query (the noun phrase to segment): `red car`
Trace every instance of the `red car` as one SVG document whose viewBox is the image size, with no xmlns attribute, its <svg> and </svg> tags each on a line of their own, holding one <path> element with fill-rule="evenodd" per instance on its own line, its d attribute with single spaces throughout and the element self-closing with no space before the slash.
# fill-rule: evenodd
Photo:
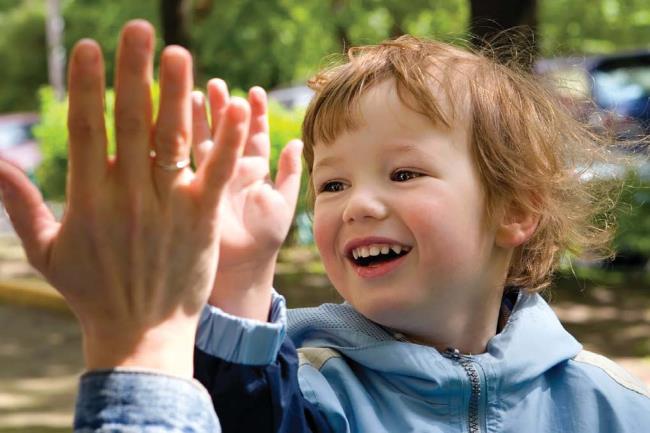
<svg viewBox="0 0 650 433">
<path fill-rule="evenodd" d="M 37 142 L 36 142 L 32 133 L 32 128 L 38 123 L 39 119 L 38 115 L 34 113 L 12 113 L 0 115 L 0 157 L 15 164 L 28 174 L 32 174 L 42 159 L 42 156 Z"/>
</svg>

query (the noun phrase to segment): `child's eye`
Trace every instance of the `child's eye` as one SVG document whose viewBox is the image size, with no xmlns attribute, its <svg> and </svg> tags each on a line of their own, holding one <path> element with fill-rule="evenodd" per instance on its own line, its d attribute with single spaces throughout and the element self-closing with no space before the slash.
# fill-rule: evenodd
<svg viewBox="0 0 650 433">
<path fill-rule="evenodd" d="M 343 183 L 339 181 L 329 181 L 331 182 L 326 182 L 320 187 L 319 192 L 338 192 L 343 191 L 344 187 Z"/>
<path fill-rule="evenodd" d="M 391 174 L 391 181 L 404 182 L 421 176 L 421 174 L 410 170 L 397 170 Z"/>
</svg>

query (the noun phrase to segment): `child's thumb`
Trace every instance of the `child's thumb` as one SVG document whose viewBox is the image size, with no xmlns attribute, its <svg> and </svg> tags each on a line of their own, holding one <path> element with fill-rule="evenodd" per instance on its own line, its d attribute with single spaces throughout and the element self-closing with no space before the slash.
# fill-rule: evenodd
<svg viewBox="0 0 650 433">
<path fill-rule="evenodd" d="M 278 170 L 275 183 L 276 189 L 280 192 L 292 209 L 295 209 L 300 188 L 301 173 L 302 169 L 301 160 L 301 155 L 303 147 L 302 141 L 296 139 L 289 142 L 283 150 L 279 158 L 278 165 Z"/>
</svg>

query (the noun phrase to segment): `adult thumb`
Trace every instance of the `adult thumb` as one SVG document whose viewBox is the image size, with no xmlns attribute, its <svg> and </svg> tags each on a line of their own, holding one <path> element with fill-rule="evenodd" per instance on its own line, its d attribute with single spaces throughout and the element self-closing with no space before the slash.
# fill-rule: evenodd
<svg viewBox="0 0 650 433">
<path fill-rule="evenodd" d="M 27 256 L 31 264 L 42 271 L 46 263 L 47 251 L 59 227 L 59 223 L 55 219 L 50 210 L 45 204 L 39 191 L 21 170 L 5 160 L 0 159 L 0 194 L 5 208 L 15 230 L 22 242 Z"/>
</svg>

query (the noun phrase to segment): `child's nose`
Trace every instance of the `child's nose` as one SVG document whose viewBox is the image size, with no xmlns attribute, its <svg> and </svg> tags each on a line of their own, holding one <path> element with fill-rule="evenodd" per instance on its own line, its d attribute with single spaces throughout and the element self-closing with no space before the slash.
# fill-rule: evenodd
<svg viewBox="0 0 650 433">
<path fill-rule="evenodd" d="M 388 214 L 388 208 L 381 197 L 373 191 L 369 189 L 359 189 L 350 194 L 342 216 L 345 223 L 346 222 L 360 221 L 370 219 L 376 219 L 380 220 L 385 218 Z"/>
</svg>

